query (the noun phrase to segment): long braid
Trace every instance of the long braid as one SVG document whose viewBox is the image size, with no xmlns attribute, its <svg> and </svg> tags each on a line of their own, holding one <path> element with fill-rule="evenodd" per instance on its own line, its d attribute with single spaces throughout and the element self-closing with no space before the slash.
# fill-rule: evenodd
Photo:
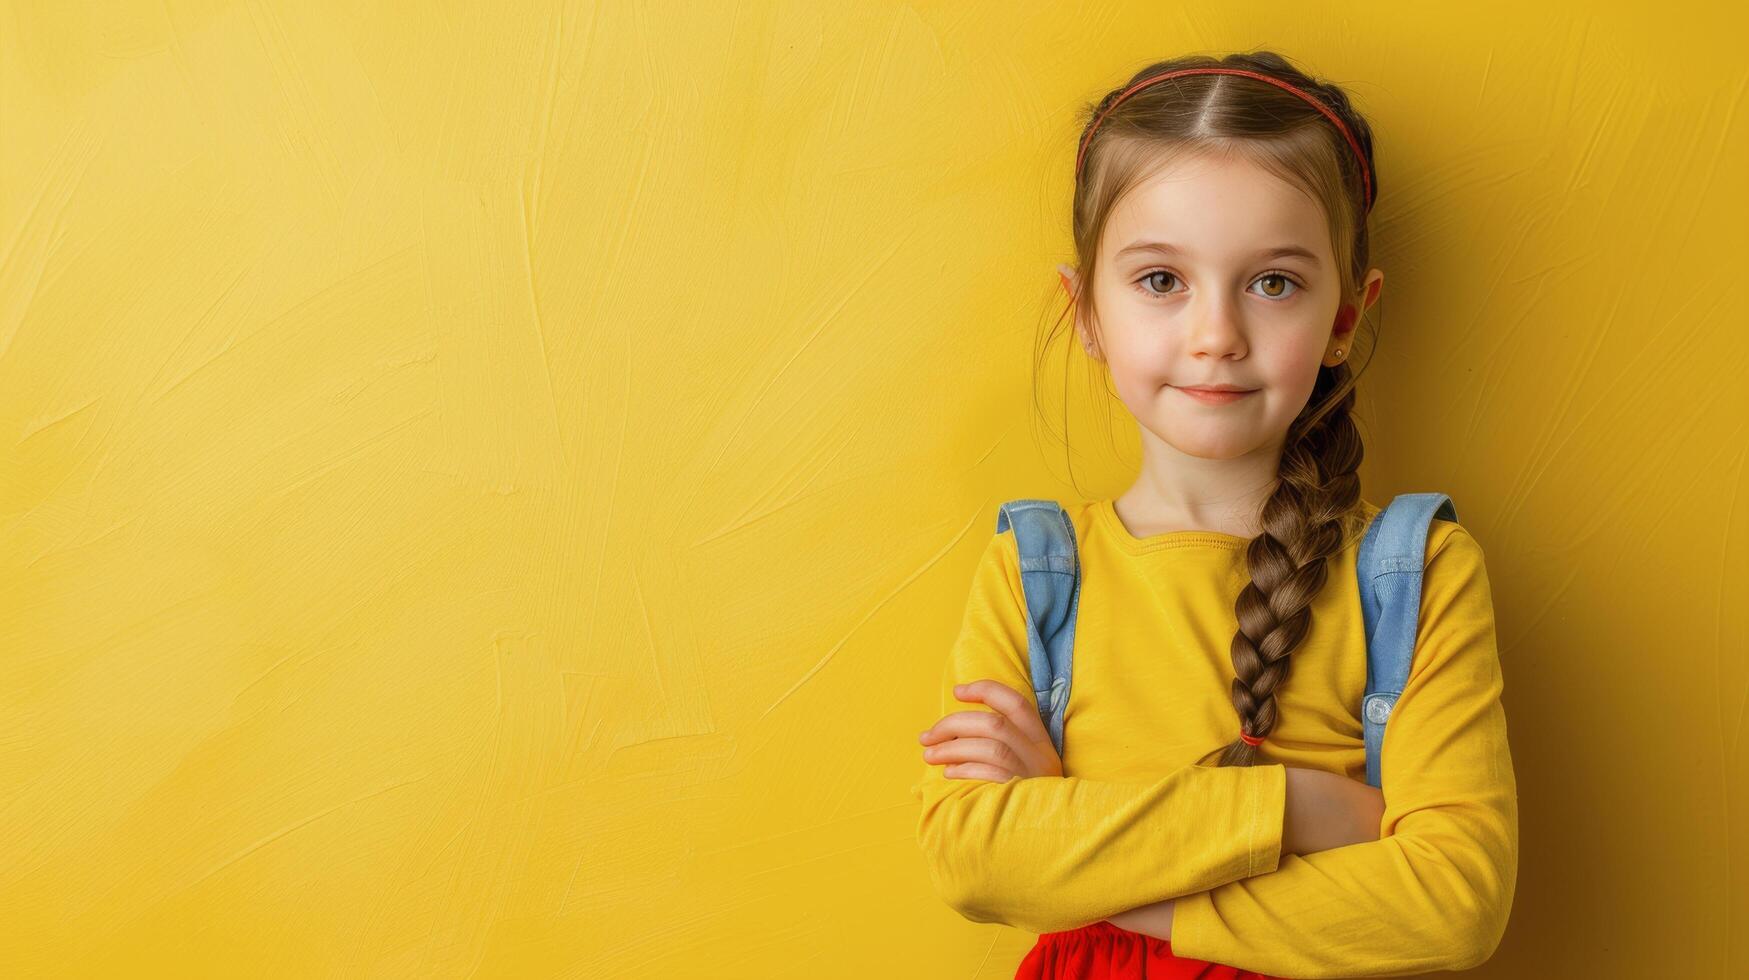
<svg viewBox="0 0 1749 980">
<path fill-rule="evenodd" d="M 1312 602 L 1326 583 L 1328 560 L 1346 546 L 1361 495 L 1358 470 L 1363 454 L 1362 440 L 1350 414 L 1355 398 L 1346 363 L 1323 369 L 1307 408 L 1291 430 L 1279 464 L 1277 485 L 1261 510 L 1262 533 L 1251 540 L 1245 552 L 1251 578 L 1235 601 L 1238 626 L 1230 648 L 1235 675 L 1231 694 L 1244 733 L 1256 738 L 1270 735 L 1278 720 L 1276 691 L 1289 675 L 1290 657 L 1310 630 Z M 1249 766 L 1257 763 L 1261 749 L 1237 738 L 1223 750 L 1218 766 Z M 1335 390 L 1343 392 L 1321 417 L 1311 413 Z"/>
</svg>

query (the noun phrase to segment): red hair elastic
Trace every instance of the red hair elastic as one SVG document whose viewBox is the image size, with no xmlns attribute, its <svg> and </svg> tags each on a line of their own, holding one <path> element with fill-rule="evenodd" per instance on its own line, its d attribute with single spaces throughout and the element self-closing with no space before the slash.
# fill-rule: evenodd
<svg viewBox="0 0 1749 980">
<path fill-rule="evenodd" d="M 1372 203 L 1372 188 L 1369 168 L 1359 143 L 1339 117 L 1322 102 L 1306 92 L 1286 82 L 1268 75 L 1244 69 L 1225 67 L 1193 67 L 1167 71 L 1146 78 L 1132 85 L 1119 94 L 1109 105 L 1096 116 L 1082 140 L 1075 163 L 1075 175 L 1079 179 L 1084 158 L 1094 132 L 1105 115 L 1135 92 L 1163 80 L 1186 75 L 1207 74 L 1232 74 L 1256 79 L 1274 85 L 1298 96 L 1310 104 L 1331 121 L 1344 136 L 1359 163 L 1364 185 L 1366 210 L 1370 210 Z"/>
<path fill-rule="evenodd" d="M 1264 741 L 1264 737 L 1256 737 L 1240 732 L 1239 738 L 1254 747 L 1259 745 Z"/>
</svg>

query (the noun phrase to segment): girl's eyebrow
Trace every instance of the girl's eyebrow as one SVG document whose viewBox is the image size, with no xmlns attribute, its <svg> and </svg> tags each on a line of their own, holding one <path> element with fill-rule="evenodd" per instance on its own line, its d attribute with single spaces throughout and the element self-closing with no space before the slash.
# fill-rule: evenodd
<svg viewBox="0 0 1749 980">
<path fill-rule="evenodd" d="M 1263 249 L 1255 255 L 1259 259 L 1269 259 L 1285 257 L 1298 257 L 1306 259 L 1315 267 L 1320 263 L 1316 254 L 1300 246 L 1289 244 Z M 1149 241 L 1139 241 L 1130 244 L 1117 252 L 1114 258 L 1120 258 L 1131 252 L 1154 252 L 1173 255 L 1183 254 L 1182 248 L 1170 243 Z"/>
</svg>

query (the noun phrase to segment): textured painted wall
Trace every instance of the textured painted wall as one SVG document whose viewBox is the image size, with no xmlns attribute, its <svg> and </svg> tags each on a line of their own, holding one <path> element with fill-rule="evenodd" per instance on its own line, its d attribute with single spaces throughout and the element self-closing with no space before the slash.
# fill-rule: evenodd
<svg viewBox="0 0 1749 980">
<path fill-rule="evenodd" d="M 1066 242 L 1074 110 L 1148 60 L 1183 51 L 1275 47 L 1349 87 L 1379 134 L 1383 346 L 1363 388 L 1367 496 L 1443 489 L 1489 552 L 1522 798 L 1524 853 L 1515 917 L 1490 976 L 1739 976 L 1749 972 L 1746 797 L 1749 345 L 1740 292 L 1748 166 L 1741 6 L 1282 4 L 323 2 L 0 3 L 0 972 L 10 976 L 1010 976 L 1031 936 L 960 919 L 931 893 L 914 839 L 917 732 L 936 717 L 936 679 L 999 500 L 1118 494 L 1131 476 L 1133 428 L 1107 450 L 1097 411 L 1077 400 L 1075 483 L 1032 410 L 1029 356 Z"/>
</svg>

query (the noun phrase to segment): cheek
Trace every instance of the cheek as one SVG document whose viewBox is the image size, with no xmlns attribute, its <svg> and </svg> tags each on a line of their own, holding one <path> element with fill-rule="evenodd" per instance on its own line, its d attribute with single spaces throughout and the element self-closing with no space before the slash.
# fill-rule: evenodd
<svg viewBox="0 0 1749 980">
<path fill-rule="evenodd" d="M 1176 349 L 1170 331 L 1161 329 L 1150 330 L 1127 326 L 1111 331 L 1108 343 L 1109 360 L 1108 365 L 1115 389 L 1121 392 L 1138 392 L 1163 386 L 1171 380 Z"/>
<path fill-rule="evenodd" d="M 1145 404 L 1160 397 L 1174 379 L 1170 366 L 1172 359 L 1168 350 L 1137 352 L 1120 364 L 1114 362 L 1110 367 L 1113 389 L 1127 402 L 1133 405 Z"/>
<path fill-rule="evenodd" d="M 1298 416 L 1310 398 L 1320 370 L 1324 347 L 1321 336 L 1305 340 L 1298 340 L 1277 346 L 1270 351 L 1265 381 L 1268 393 L 1268 414 L 1275 420 L 1284 424 Z"/>
<path fill-rule="evenodd" d="M 1309 392 L 1314 385 L 1324 351 L 1324 337 L 1308 333 L 1283 339 L 1267 351 L 1268 373 L 1273 384 L 1288 390 Z"/>
</svg>

